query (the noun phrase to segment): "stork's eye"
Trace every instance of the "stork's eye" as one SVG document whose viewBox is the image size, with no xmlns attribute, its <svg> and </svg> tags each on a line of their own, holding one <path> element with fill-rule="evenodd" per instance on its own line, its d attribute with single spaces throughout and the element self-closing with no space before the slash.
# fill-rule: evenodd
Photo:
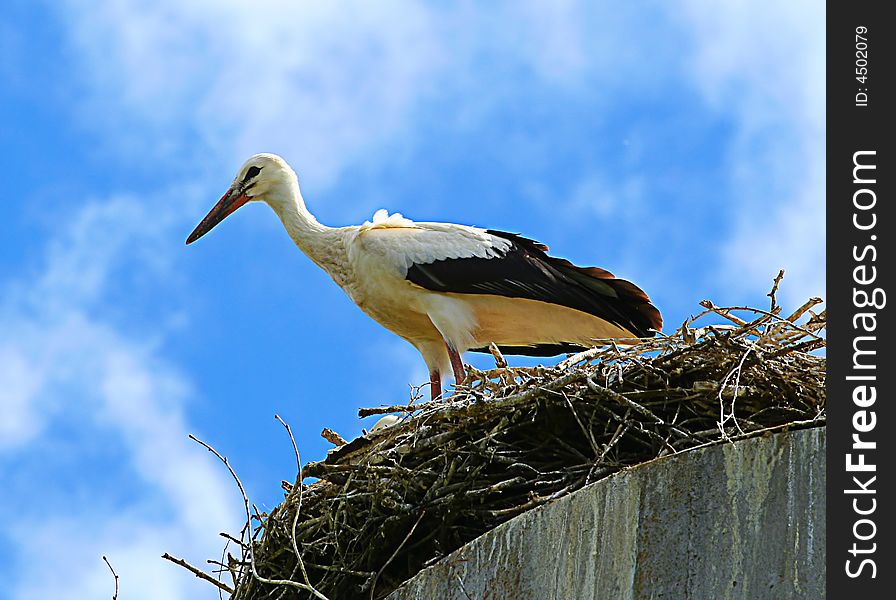
<svg viewBox="0 0 896 600">
<path fill-rule="evenodd" d="M 261 167 L 255 166 L 251 166 L 248 170 L 244 178 L 242 183 L 246 183 L 257 176 L 260 173 Z"/>
</svg>

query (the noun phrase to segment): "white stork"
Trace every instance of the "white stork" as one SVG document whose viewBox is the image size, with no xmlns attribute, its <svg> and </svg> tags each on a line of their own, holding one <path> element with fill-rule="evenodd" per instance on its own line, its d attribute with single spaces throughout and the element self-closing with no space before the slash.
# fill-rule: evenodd
<svg viewBox="0 0 896 600">
<path fill-rule="evenodd" d="M 593 345 L 594 338 L 629 338 L 649 336 L 662 328 L 661 315 L 641 289 L 601 268 L 580 268 L 565 260 L 547 255 L 547 246 L 515 234 L 455 224 L 412 221 L 381 209 L 364 225 L 332 228 L 319 223 L 305 206 L 295 172 L 280 156 L 260 153 L 247 160 L 225 194 L 187 238 L 187 245 L 197 240 L 248 201 L 264 201 L 274 210 L 298 248 L 323 269 L 367 315 L 420 350 L 429 372 L 433 400 L 441 396 L 443 376 L 452 372 L 457 383 L 465 377 L 461 354 L 467 351 L 485 352 L 492 341 L 505 353 L 542 356 L 579 351 Z"/>
</svg>

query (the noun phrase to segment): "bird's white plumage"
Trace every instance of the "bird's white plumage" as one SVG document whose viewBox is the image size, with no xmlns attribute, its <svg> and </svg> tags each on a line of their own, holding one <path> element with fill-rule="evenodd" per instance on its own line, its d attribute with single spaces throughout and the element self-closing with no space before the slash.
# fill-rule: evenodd
<svg viewBox="0 0 896 600">
<path fill-rule="evenodd" d="M 346 290 L 359 306 L 378 322 L 415 345 L 424 357 L 430 369 L 448 372 L 445 342 L 462 352 L 478 345 L 473 333 L 479 326 L 476 316 L 467 303 L 460 299 L 424 289 L 406 280 L 408 269 L 415 264 L 429 264 L 440 260 L 476 257 L 486 259 L 501 257 L 511 246 L 510 241 L 490 234 L 483 229 L 462 225 L 432 222 L 415 223 L 397 213 L 390 215 L 383 209 L 374 214 L 374 219 L 358 228 L 357 234 L 348 238 L 348 261 L 357 284 Z"/>
<path fill-rule="evenodd" d="M 631 337 L 630 333 L 599 318 L 565 307 L 537 301 L 486 294 L 477 295 L 433 292 L 412 283 L 406 279 L 409 267 L 449 259 L 468 258 L 499 259 L 511 248 L 511 241 L 475 227 L 445 223 L 423 222 L 416 223 L 397 214 L 389 215 L 384 211 L 378 211 L 373 220 L 353 229 L 345 228 L 347 282 L 341 286 L 359 307 L 380 324 L 413 344 L 421 353 L 430 370 L 445 374 L 451 372 L 446 343 L 462 353 L 472 348 L 487 347 L 490 342 L 516 346 L 570 342 L 588 345 L 594 338 Z"/>
<path fill-rule="evenodd" d="M 385 415 L 376 422 L 371 429 L 371 433 L 377 432 L 394 426 L 402 421 L 401 417 L 394 415 Z"/>
<path fill-rule="evenodd" d="M 371 221 L 367 221 L 358 229 L 362 232 L 377 228 L 392 228 L 413 227 L 414 223 L 409 219 L 404 218 L 400 213 L 393 213 L 391 216 L 386 209 L 379 209 L 374 214 Z"/>
<path fill-rule="evenodd" d="M 371 220 L 359 226 L 333 228 L 321 225 L 305 207 L 295 174 L 283 159 L 274 155 L 262 154 L 253 157 L 243 165 L 231 188 L 251 199 L 262 200 L 272 207 L 299 248 L 332 277 L 361 309 L 385 327 L 413 344 L 421 353 L 435 380 L 452 372 L 448 347 L 460 352 L 473 348 L 487 347 L 490 342 L 515 346 L 560 343 L 580 343 L 586 345 L 590 339 L 598 337 L 625 337 L 628 332 L 595 316 L 557 304 L 485 293 L 464 294 L 433 291 L 407 280 L 412 265 L 425 265 L 450 259 L 502 259 L 512 248 L 514 242 L 476 227 L 436 222 L 414 222 L 397 213 L 378 210 Z M 247 179 L 250 168 L 254 174 L 251 186 Z"/>
<path fill-rule="evenodd" d="M 349 249 L 350 256 L 364 254 L 382 260 L 381 269 L 395 268 L 404 276 L 412 264 L 428 264 L 439 260 L 463 258 L 492 258 L 502 256 L 511 246 L 510 241 L 490 234 L 486 231 L 476 227 L 444 223 L 426 222 L 415 223 L 398 213 L 388 216 L 385 210 L 379 210 L 374 216 L 374 220 L 359 227 Z"/>
</svg>

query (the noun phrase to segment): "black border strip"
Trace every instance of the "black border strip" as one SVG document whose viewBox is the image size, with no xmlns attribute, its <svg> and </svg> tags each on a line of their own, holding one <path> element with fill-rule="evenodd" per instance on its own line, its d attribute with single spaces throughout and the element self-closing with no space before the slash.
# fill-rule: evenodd
<svg viewBox="0 0 896 600">
<path fill-rule="evenodd" d="M 892 42 L 896 29 L 883 13 L 888 2 L 827 2 L 827 293 L 828 297 L 827 570 L 828 598 L 880 599 L 893 597 L 896 572 L 895 538 L 892 515 L 896 508 L 894 470 L 896 455 L 896 412 L 893 408 L 896 368 L 892 348 L 896 343 L 894 319 L 896 256 L 893 249 L 896 226 L 893 216 L 894 155 L 892 151 L 893 126 L 884 123 L 896 109 L 892 92 Z"/>
</svg>

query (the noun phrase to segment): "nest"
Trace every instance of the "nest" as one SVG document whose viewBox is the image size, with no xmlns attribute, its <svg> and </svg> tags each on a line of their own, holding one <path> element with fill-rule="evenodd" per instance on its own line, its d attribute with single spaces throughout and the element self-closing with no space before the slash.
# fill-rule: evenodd
<svg viewBox="0 0 896 600">
<path fill-rule="evenodd" d="M 360 410 L 360 414 L 396 413 L 401 419 L 331 451 L 325 461 L 305 464 L 295 485 L 283 483 L 287 493 L 282 504 L 268 514 L 252 513 L 240 539 L 228 536 L 241 552 L 219 565 L 233 576 L 234 588 L 219 582 L 218 586 L 240 600 L 267 598 L 382 598 L 426 566 L 516 515 L 561 497 L 624 468 L 684 450 L 781 429 L 819 426 L 825 423 L 825 358 L 814 351 L 824 346 L 825 315 L 810 311 L 821 300 L 813 299 L 785 318 L 774 302 L 770 311 L 740 307 L 720 308 L 705 300 L 703 311 L 672 334 L 624 346 L 613 343 L 572 356 L 553 367 L 508 368 L 497 355 L 497 368 L 485 371 L 469 369 L 467 378 L 447 400 Z M 724 325 L 696 326 L 709 314 L 724 319 Z M 301 484 L 307 478 L 318 478 L 313 484 Z"/>
</svg>

